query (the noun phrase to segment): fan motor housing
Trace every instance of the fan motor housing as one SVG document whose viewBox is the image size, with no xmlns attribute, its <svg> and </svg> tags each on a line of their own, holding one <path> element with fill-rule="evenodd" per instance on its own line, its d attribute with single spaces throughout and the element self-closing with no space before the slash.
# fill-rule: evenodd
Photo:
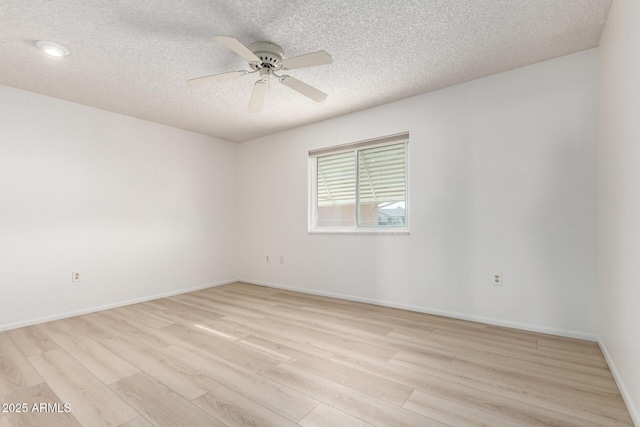
<svg viewBox="0 0 640 427">
<path fill-rule="evenodd" d="M 260 58 L 262 64 L 249 63 L 250 67 L 255 70 L 262 68 L 274 70 L 278 69 L 283 58 L 283 49 L 279 46 L 270 42 L 262 41 L 253 43 L 247 47 L 253 53 Z"/>
</svg>

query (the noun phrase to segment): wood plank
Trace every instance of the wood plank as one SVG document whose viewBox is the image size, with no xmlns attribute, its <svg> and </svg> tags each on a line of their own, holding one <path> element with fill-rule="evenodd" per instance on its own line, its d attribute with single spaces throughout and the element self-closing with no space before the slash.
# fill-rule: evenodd
<svg viewBox="0 0 640 427">
<path fill-rule="evenodd" d="M 553 337 L 538 340 L 538 348 L 550 352 L 569 355 L 578 356 L 598 361 L 603 361 L 603 355 L 598 346 L 598 344 L 588 341 L 567 339 L 567 341 L 559 340 Z"/>
<path fill-rule="evenodd" d="M 180 427 L 206 426 L 217 427 L 226 427 L 220 423 L 190 402 L 145 373 L 141 372 L 135 375 L 111 384 L 111 388 L 124 400 L 133 407 L 155 426 Z"/>
<path fill-rule="evenodd" d="M 262 316 L 271 312 L 273 308 L 278 305 L 277 301 L 268 298 L 264 298 L 221 290 L 215 293 L 205 293 L 195 296 L 218 308 L 233 308 L 238 312 L 244 312 L 251 311 L 254 316 Z M 174 298 L 181 299 L 185 295 L 181 295 Z"/>
<path fill-rule="evenodd" d="M 333 361 L 314 357 L 307 356 L 299 358 L 294 361 L 290 362 L 290 365 L 305 370 L 309 371 L 324 378 L 343 385 L 366 394 L 377 399 L 400 406 L 408 399 L 414 389 L 371 373 L 351 368 Z"/>
<path fill-rule="evenodd" d="M 364 340 L 347 337 L 336 333 L 328 332 L 301 324 L 297 322 L 269 318 L 263 319 L 260 323 L 260 327 L 273 331 L 278 334 L 293 338 L 301 343 L 313 345 L 334 353 L 349 354 L 355 353 L 374 357 L 378 357 L 382 360 L 389 360 L 397 351 L 391 348 L 369 343 Z"/>
<path fill-rule="evenodd" d="M 255 348 L 262 348 L 269 352 L 277 359 L 284 362 L 291 361 L 310 356 L 317 357 L 313 351 L 307 352 L 264 338 L 264 336 L 249 336 L 239 341 L 240 344 L 249 345 Z M 334 353 L 327 353 L 331 357 Z"/>
<path fill-rule="evenodd" d="M 219 383 L 184 364 L 174 360 L 153 348 L 146 346 L 144 341 L 138 340 L 135 336 L 123 335 L 110 340 L 102 341 L 105 346 L 133 365 L 151 376 L 187 399 L 192 400 L 219 386 Z"/>
<path fill-rule="evenodd" d="M 568 372 L 560 368 L 549 366 L 543 366 L 524 361 L 519 361 L 515 362 L 508 357 L 486 356 L 479 353 L 473 354 L 460 354 L 455 357 L 452 363 L 455 366 L 463 365 L 475 367 L 497 373 L 501 373 L 514 378 L 527 379 L 541 379 L 551 384 L 565 385 L 574 388 L 581 389 L 597 393 L 606 398 L 617 398 L 619 391 L 616 385 L 608 378 L 597 375 L 590 375 L 577 372 Z"/>
<path fill-rule="evenodd" d="M 443 382 L 435 382 L 430 384 L 429 389 L 421 395 L 427 395 L 453 402 L 458 406 L 466 407 L 471 411 L 487 412 L 499 417 L 529 426 L 546 426 L 553 425 L 570 427 L 589 426 L 598 426 L 598 423 L 576 418 L 562 413 L 549 410 L 543 411 L 534 405 L 517 400 L 506 398 L 502 396 L 462 385 L 454 385 Z"/>
<path fill-rule="evenodd" d="M 445 369 L 452 366 L 452 361 L 439 358 L 433 358 L 427 357 L 423 354 L 411 352 L 399 351 L 389 361 L 390 364 L 402 366 L 413 369 L 418 371 L 429 372 L 433 369 Z"/>
<path fill-rule="evenodd" d="M 318 405 L 318 401 L 298 392 L 222 359 L 191 346 L 171 346 L 162 351 L 184 363 L 189 363 L 191 367 L 211 377 L 228 388 L 253 400 L 292 421 L 297 422 Z"/>
<path fill-rule="evenodd" d="M 499 417 L 484 411 L 478 410 L 458 403 L 416 390 L 412 394 L 403 406 L 405 408 L 437 420 L 452 426 L 481 426 L 504 427 L 527 426 L 525 424 Z"/>
<path fill-rule="evenodd" d="M 433 347 L 447 350 L 453 354 L 475 354 L 479 353 L 486 356 L 499 358 L 507 357 L 515 363 L 532 363 L 541 367 L 554 367 L 569 371 L 580 372 L 610 378 L 611 374 L 606 364 L 594 364 L 589 360 L 579 357 L 561 356 L 541 350 L 528 348 L 507 349 L 486 344 L 471 342 L 467 340 L 461 341 L 455 339 L 444 341 L 441 336 L 416 337 L 410 334 L 393 331 L 387 336 L 402 341 L 412 341 L 429 348 Z M 403 345 L 401 349 L 416 352 L 411 347 Z"/>
<path fill-rule="evenodd" d="M 65 403 L 56 395 L 46 383 L 42 383 L 31 387 L 22 389 L 9 395 L 5 396 L 1 399 L 1 403 L 18 403 L 26 405 L 27 411 L 19 413 L 13 412 L 0 413 L 0 419 L 5 418 L 4 425 L 16 427 L 25 426 L 72 427 L 81 425 L 73 415 L 73 409 L 70 405 L 65 407 Z M 0 421 L 0 425 L 3 425 L 3 421 Z"/>
<path fill-rule="evenodd" d="M 179 301 L 184 304 L 192 306 L 197 308 L 210 309 L 214 310 L 223 316 L 238 316 L 255 319 L 259 319 L 264 317 L 264 313 L 253 308 L 247 307 L 237 303 L 231 297 L 223 297 L 219 295 L 205 294 L 198 295 L 186 294 L 182 294 L 174 297 L 176 301 Z"/>
<path fill-rule="evenodd" d="M 274 381 L 327 404 L 336 409 L 346 412 L 355 417 L 377 426 L 388 426 L 392 427 L 409 426 L 444 426 L 445 424 L 405 409 L 374 398 L 366 394 L 323 378 L 304 369 L 286 364 L 281 364 L 263 374 Z"/>
<path fill-rule="evenodd" d="M 252 319 L 241 319 L 236 316 L 232 317 L 225 316 L 222 320 L 217 321 L 211 325 L 213 327 L 222 326 L 222 330 L 226 327 L 243 331 L 241 335 L 243 341 L 250 341 L 249 336 L 258 337 L 265 339 L 285 348 L 294 349 L 299 352 L 319 357 L 328 358 L 335 354 L 325 348 L 308 341 L 303 342 L 289 335 L 286 329 L 280 330 L 275 330 L 260 322 L 256 322 Z"/>
<path fill-rule="evenodd" d="M 489 342 L 479 342 L 467 339 L 464 335 L 454 335 L 437 330 L 439 332 L 430 335 L 428 339 L 432 341 L 437 345 L 444 346 L 455 352 L 472 351 L 479 351 L 489 354 L 495 354 L 506 355 L 515 359 L 522 359 L 527 360 L 533 358 L 544 360 L 552 364 L 556 361 L 567 362 L 564 364 L 573 364 L 577 366 L 591 367 L 603 369 L 608 371 L 609 369 L 603 357 L 601 360 L 590 358 L 585 358 L 575 354 L 551 352 L 538 348 L 532 348 L 516 346 L 496 346 Z"/>
<path fill-rule="evenodd" d="M 139 416 L 131 420 L 126 423 L 123 424 L 119 427 L 151 427 L 155 426 L 152 423 L 142 416 Z"/>
<path fill-rule="evenodd" d="M 217 287 L 204 289 L 198 292 L 207 293 L 216 293 L 232 291 L 236 293 L 243 293 L 243 294 L 256 296 L 264 298 L 277 294 L 280 290 L 275 288 L 271 288 L 264 286 L 260 285 L 256 285 L 239 282 L 235 282 L 235 283 L 224 285 Z"/>
<path fill-rule="evenodd" d="M 40 355 L 31 356 L 29 360 L 35 367 L 58 397 L 65 403 L 70 403 L 73 414 L 82 425 L 104 426 L 118 426 L 140 415 L 117 396 L 105 385 L 65 352 L 61 350 L 54 350 Z"/>
<path fill-rule="evenodd" d="M 254 319 L 254 321 L 264 317 L 263 313 L 250 308 L 233 303 L 233 300 L 218 299 L 208 295 L 197 296 L 190 294 L 183 294 L 175 297 L 175 300 L 187 305 L 199 308 L 205 308 L 214 310 L 222 316 L 237 316 Z"/>
<path fill-rule="evenodd" d="M 309 294 L 295 293 L 287 290 L 285 293 L 280 293 L 273 296 L 283 302 L 312 310 L 325 311 L 329 311 L 338 315 L 344 315 L 357 317 L 369 314 L 371 310 L 371 305 L 349 301 Z"/>
<path fill-rule="evenodd" d="M 196 323 L 205 323 L 208 321 L 221 318 L 223 315 L 214 311 L 196 307 L 180 302 L 176 299 L 166 299 L 155 300 L 143 303 L 145 310 L 155 315 L 173 322 L 177 324 L 190 325 Z"/>
<path fill-rule="evenodd" d="M 404 326 L 411 327 L 418 325 L 431 329 L 435 329 L 457 331 L 484 331 L 487 325 L 482 323 L 423 313 L 380 306 L 373 306 L 372 311 L 363 316 L 371 320 L 375 320 L 391 326 L 400 328 Z"/>
<path fill-rule="evenodd" d="M 85 336 L 99 342 L 104 339 L 110 339 L 125 333 L 108 325 L 104 324 L 98 319 L 96 318 L 95 313 L 85 315 L 72 317 L 58 321 L 67 324 Z"/>
<path fill-rule="evenodd" d="M 375 336 L 382 337 L 392 330 L 389 326 L 383 326 L 370 323 L 351 316 L 337 316 L 330 312 L 323 312 L 303 307 L 299 308 L 280 304 L 269 308 L 271 309 L 269 315 L 288 321 L 300 322 L 313 327 L 323 329 L 329 328 L 362 336 Z"/>
<path fill-rule="evenodd" d="M 563 387 L 551 387 L 546 382 L 523 382 L 509 376 L 505 377 L 482 370 L 471 370 L 457 366 L 433 366 L 419 365 L 423 369 L 419 371 L 406 367 L 384 362 L 371 358 L 344 358 L 336 355 L 333 360 L 351 367 L 373 373 L 425 392 L 431 391 L 434 386 L 449 387 L 463 386 L 536 406 L 544 413 L 551 411 L 559 412 L 574 418 L 597 422 L 603 425 L 627 425 L 629 415 L 625 408 L 616 408 L 603 403 L 601 398 L 580 390 Z"/>
<path fill-rule="evenodd" d="M 70 325 L 63 321 L 58 321 L 40 325 L 44 333 L 48 336 L 77 361 L 106 385 L 139 372 L 138 369 L 109 350 L 97 342 L 73 329 Z"/>
<path fill-rule="evenodd" d="M 321 403 L 298 423 L 302 427 L 324 427 L 329 426 L 352 427 L 368 427 L 373 425 L 329 406 L 323 403 Z"/>
<path fill-rule="evenodd" d="M 127 322 L 137 329 L 144 328 L 152 328 L 152 329 L 164 327 L 174 323 L 174 322 L 144 310 L 142 304 L 135 304 L 110 310 L 114 317 L 121 321 Z"/>
<path fill-rule="evenodd" d="M 112 310 L 106 310 L 97 312 L 90 315 L 91 322 L 99 325 L 106 330 L 113 331 L 112 336 L 117 336 L 130 333 L 136 331 L 139 324 L 133 322 L 131 318 L 124 318 Z"/>
<path fill-rule="evenodd" d="M 25 357 L 43 353 L 60 347 L 45 334 L 41 330 L 38 326 L 29 326 L 8 331 L 7 333 L 16 346 L 18 347 Z"/>
<path fill-rule="evenodd" d="M 193 403 L 207 413 L 218 420 L 222 425 L 229 426 L 245 426 L 249 427 L 253 426 L 294 427 L 298 425 L 252 400 L 224 386 L 221 386 L 196 399 Z"/>
<path fill-rule="evenodd" d="M 431 338 L 436 340 L 441 337 L 462 342 L 474 343 L 486 345 L 493 347 L 516 350 L 523 348 L 537 349 L 537 344 L 524 340 L 520 341 L 516 340 L 502 339 L 497 340 L 493 337 L 489 336 L 481 331 L 474 333 L 471 331 L 456 331 L 449 329 L 441 329 L 437 328 L 431 335 Z"/>
<path fill-rule="evenodd" d="M 157 329 L 142 327 L 138 329 L 138 330 L 126 335 L 134 338 L 139 341 L 144 343 L 149 348 L 158 350 L 171 345 L 180 345 L 183 341 L 179 338 L 166 332 L 161 329 Z"/>
<path fill-rule="evenodd" d="M 44 380 L 28 361 L 22 353 L 9 337 L 8 333 L 0 332 L 0 396 L 1 396 L 42 383 Z"/>
<path fill-rule="evenodd" d="M 82 425 L 122 425 L 128 427 L 176 424 L 172 410 L 200 411 L 192 423 L 205 422 L 209 425 L 450 425 L 496 425 L 629 426 L 633 423 L 597 343 L 372 305 L 246 284 L 237 283 L 0 333 L 0 401 L 26 398 L 29 392 L 72 404 L 72 416 Z M 0 427 L 34 423 L 30 417 L 10 419 L 0 412 Z"/>
<path fill-rule="evenodd" d="M 280 361 L 275 358 L 256 351 L 248 346 L 238 345 L 236 337 L 222 338 L 215 332 L 207 331 L 208 328 L 202 329 L 190 328 L 180 325 L 174 325 L 162 328 L 162 330 L 177 337 L 194 346 L 203 349 L 220 358 L 257 373 L 262 372 L 278 364 Z"/>
</svg>

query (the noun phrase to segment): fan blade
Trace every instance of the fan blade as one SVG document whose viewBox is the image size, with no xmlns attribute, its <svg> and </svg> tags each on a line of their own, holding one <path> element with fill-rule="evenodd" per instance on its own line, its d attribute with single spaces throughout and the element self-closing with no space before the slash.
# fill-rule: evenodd
<svg viewBox="0 0 640 427">
<path fill-rule="evenodd" d="M 245 46 L 236 39 L 232 37 L 228 36 L 217 36 L 213 39 L 223 44 L 228 48 L 244 58 L 251 62 L 262 62 L 259 58 Z"/>
<path fill-rule="evenodd" d="M 290 58 L 284 59 L 281 63 L 283 69 L 295 69 L 314 66 L 330 64 L 332 63 L 332 58 L 327 52 L 323 51 L 316 51 L 318 52 L 311 53 Z"/>
<path fill-rule="evenodd" d="M 198 86 L 207 84 L 214 81 L 231 79 L 239 77 L 248 73 L 245 71 L 233 71 L 229 72 L 220 74 L 206 76 L 187 80 L 188 85 L 193 86 Z"/>
<path fill-rule="evenodd" d="M 254 86 L 249 104 L 249 111 L 253 113 L 259 112 L 262 110 L 268 86 L 268 78 L 264 78 L 257 81 Z"/>
<path fill-rule="evenodd" d="M 328 95 L 301 81 L 289 76 L 283 76 L 280 81 L 285 85 L 291 88 L 317 102 L 321 102 L 325 100 Z"/>
</svg>

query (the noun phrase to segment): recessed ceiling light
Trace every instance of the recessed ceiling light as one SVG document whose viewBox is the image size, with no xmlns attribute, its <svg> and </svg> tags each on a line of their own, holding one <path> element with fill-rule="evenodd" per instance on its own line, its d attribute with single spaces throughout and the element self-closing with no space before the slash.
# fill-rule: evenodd
<svg viewBox="0 0 640 427">
<path fill-rule="evenodd" d="M 36 41 L 36 45 L 47 54 L 53 57 L 57 58 L 66 56 L 70 54 L 69 50 L 63 46 L 52 42 L 44 41 L 38 40 L 40 41 Z"/>
</svg>

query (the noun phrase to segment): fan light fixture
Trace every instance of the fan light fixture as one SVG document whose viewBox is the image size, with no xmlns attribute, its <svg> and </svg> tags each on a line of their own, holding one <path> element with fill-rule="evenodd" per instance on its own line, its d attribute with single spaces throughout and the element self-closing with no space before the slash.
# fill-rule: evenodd
<svg viewBox="0 0 640 427">
<path fill-rule="evenodd" d="M 305 83 L 290 76 L 276 74 L 281 71 L 331 64 L 333 58 L 324 50 L 289 58 L 283 58 L 283 51 L 281 47 L 273 43 L 265 41 L 258 42 L 245 46 L 235 38 L 228 36 L 216 36 L 214 39 L 247 60 L 252 71 L 241 70 L 195 78 L 187 81 L 189 85 L 196 86 L 219 80 L 225 80 L 243 76 L 247 74 L 259 73 L 260 78 L 255 82 L 249 105 L 249 111 L 255 113 L 260 112 L 263 107 L 270 77 L 275 77 L 283 84 L 316 102 L 322 102 L 327 98 L 327 94 Z"/>
<path fill-rule="evenodd" d="M 49 55 L 58 58 L 62 57 L 67 56 L 71 53 L 67 48 L 58 44 L 51 42 L 39 40 L 40 41 L 36 41 L 36 46 L 40 48 L 44 52 Z"/>
</svg>

